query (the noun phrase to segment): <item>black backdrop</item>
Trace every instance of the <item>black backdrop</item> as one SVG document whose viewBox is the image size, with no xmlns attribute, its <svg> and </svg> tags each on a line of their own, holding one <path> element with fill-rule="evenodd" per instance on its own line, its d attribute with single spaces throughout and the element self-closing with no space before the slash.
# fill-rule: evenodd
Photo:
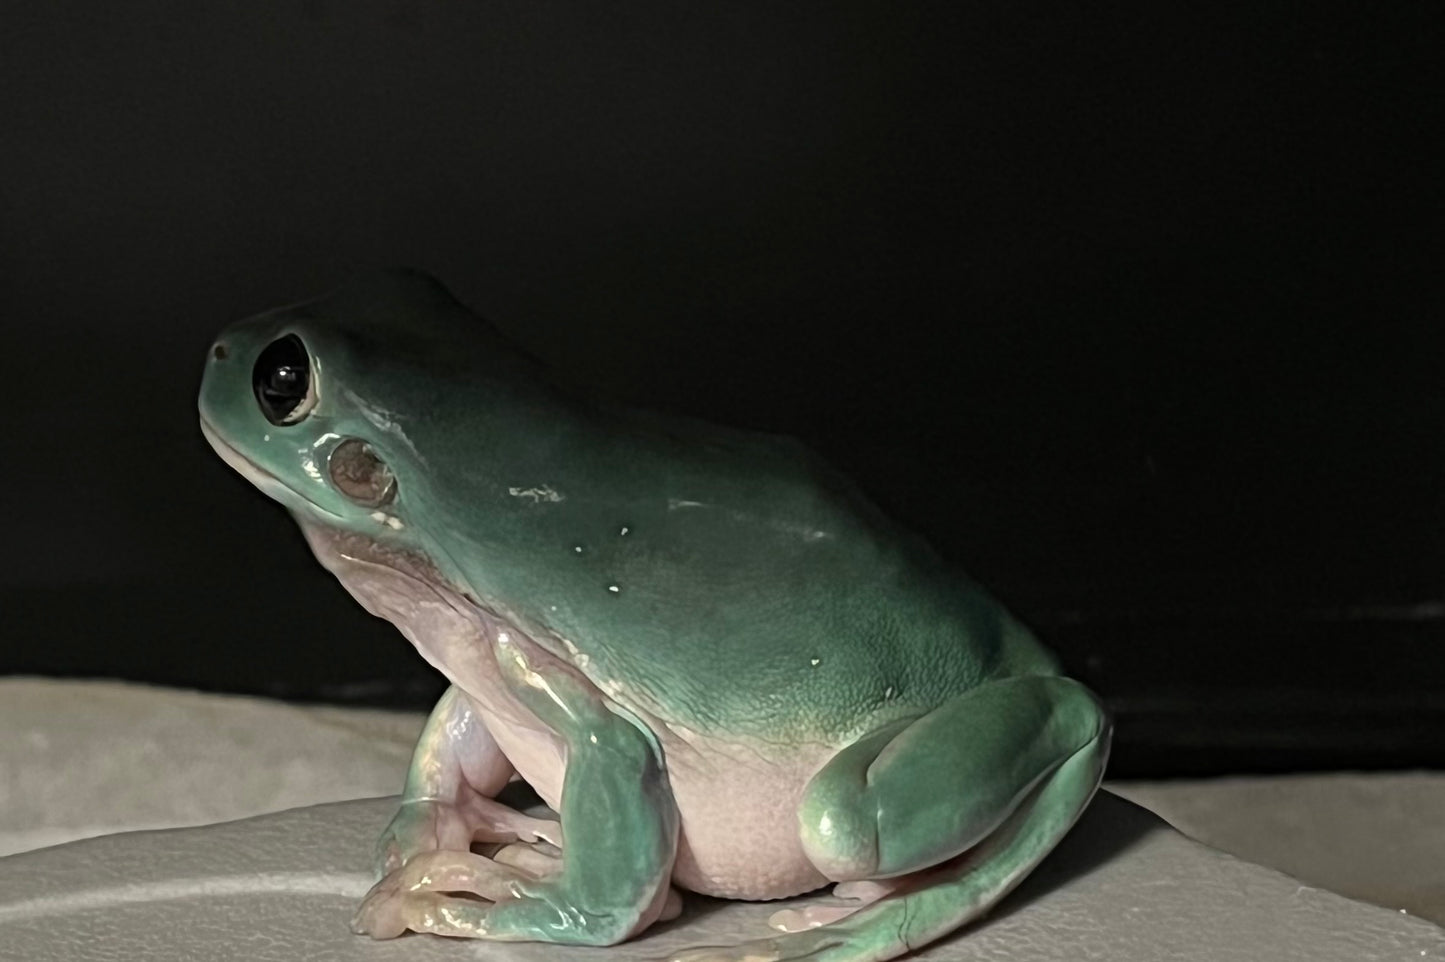
<svg viewBox="0 0 1445 962">
<path fill-rule="evenodd" d="M 567 376 L 633 402 L 805 437 L 1026 616 L 1119 713 L 1118 774 L 1445 763 L 1444 393 L 1441 388 L 1441 97 L 1427 75 L 1443 41 L 1429 5 L 1066 3 L 453 3 L 364 0 L 206 5 L 150 0 L 114 6 L 56 1 L 6 7 L 0 38 L 0 301 L 4 319 L 6 526 L 0 670 L 117 677 L 290 697 L 424 706 L 440 682 L 390 627 L 367 618 L 314 563 L 284 515 L 211 456 L 194 425 L 194 393 L 208 339 L 230 319 L 313 294 L 375 266 L 421 266 Z"/>
</svg>

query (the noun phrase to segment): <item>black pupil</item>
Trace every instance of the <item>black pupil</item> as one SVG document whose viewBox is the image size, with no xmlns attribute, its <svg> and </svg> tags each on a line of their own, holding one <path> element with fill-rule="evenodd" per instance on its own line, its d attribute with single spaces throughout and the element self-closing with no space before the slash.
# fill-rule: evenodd
<svg viewBox="0 0 1445 962">
<path fill-rule="evenodd" d="M 307 395 L 309 380 L 309 360 L 306 350 L 299 337 L 293 334 L 274 341 L 263 350 L 257 359 L 253 373 L 253 384 L 258 401 L 264 415 L 273 423 L 279 424 L 298 407 Z"/>
</svg>

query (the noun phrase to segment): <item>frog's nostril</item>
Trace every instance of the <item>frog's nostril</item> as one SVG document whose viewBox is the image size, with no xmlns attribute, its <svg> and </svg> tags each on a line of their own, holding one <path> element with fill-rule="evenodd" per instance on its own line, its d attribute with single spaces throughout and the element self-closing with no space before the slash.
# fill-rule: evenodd
<svg viewBox="0 0 1445 962">
<path fill-rule="evenodd" d="M 213 348 L 213 356 L 215 360 L 223 360 L 227 358 L 228 352 L 224 344 L 218 343 Z"/>
</svg>

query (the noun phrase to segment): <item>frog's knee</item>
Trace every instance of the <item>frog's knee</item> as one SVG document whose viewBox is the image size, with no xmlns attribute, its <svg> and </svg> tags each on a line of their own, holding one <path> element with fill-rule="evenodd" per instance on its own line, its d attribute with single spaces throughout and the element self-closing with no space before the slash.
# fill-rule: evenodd
<svg viewBox="0 0 1445 962">
<path fill-rule="evenodd" d="M 850 881 L 874 878 L 878 872 L 880 848 L 877 817 L 869 812 L 869 806 L 856 796 L 848 797 L 830 787 L 820 791 L 816 785 L 808 793 L 799 811 L 801 843 L 806 857 L 824 876 L 834 881 Z"/>
</svg>

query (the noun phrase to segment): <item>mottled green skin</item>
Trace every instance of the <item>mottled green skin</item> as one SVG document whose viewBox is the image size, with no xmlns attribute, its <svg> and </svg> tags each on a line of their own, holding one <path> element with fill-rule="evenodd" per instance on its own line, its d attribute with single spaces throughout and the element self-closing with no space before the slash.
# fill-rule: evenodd
<svg viewBox="0 0 1445 962">
<path fill-rule="evenodd" d="M 498 634 L 446 650 L 476 668 L 482 646 L 514 699 L 566 747 L 560 825 L 566 839 L 561 871 L 529 877 L 467 851 L 472 838 L 523 842 L 536 821 L 498 812 L 492 798 L 510 775 L 509 760 L 470 714 L 475 702 L 448 692 L 419 740 L 399 813 L 382 836 L 381 880 L 358 911 L 355 929 L 385 939 L 408 929 L 457 936 L 612 945 L 662 917 L 684 840 L 747 898 L 784 895 L 716 856 L 722 849 L 775 857 L 736 832 L 749 829 L 782 843 L 777 862 L 804 882 L 905 879 L 905 886 L 850 917 L 763 940 L 681 953 L 673 962 L 877 962 L 903 954 L 985 913 L 1046 855 L 1081 814 L 1104 772 L 1110 727 L 1095 697 L 1059 673 L 1051 656 L 983 590 L 947 568 L 926 544 L 884 519 L 850 485 L 795 442 L 601 405 L 550 384 L 547 373 L 426 277 L 398 272 L 232 326 L 217 342 L 200 392 L 202 422 L 220 454 L 304 521 L 356 533 L 429 564 L 430 574 L 525 633 L 541 653 Z M 261 416 L 250 383 L 256 357 L 271 341 L 293 332 L 305 342 L 319 391 L 314 409 L 298 424 L 273 426 Z M 396 475 L 397 497 L 378 512 L 347 499 L 328 478 L 325 458 L 346 438 L 364 439 Z M 757 796 L 760 776 L 796 813 Z M 668 766 L 669 744 L 687 760 L 676 775 Z M 711 884 L 695 860 L 688 885 Z"/>
<path fill-rule="evenodd" d="M 1052 658 L 990 596 L 945 566 L 929 547 L 880 515 L 841 477 L 795 441 L 600 405 L 562 392 L 490 327 L 421 275 L 389 274 L 345 289 L 326 299 L 266 314 L 230 328 L 222 339 L 239 363 L 210 365 L 200 405 L 207 420 L 269 472 L 283 479 L 307 479 L 313 439 L 331 434 L 365 438 L 399 478 L 394 513 L 406 526 L 395 533 L 321 482 L 303 480 L 310 497 L 351 530 L 417 549 L 477 596 L 500 603 L 542 643 L 567 638 L 588 656 L 593 681 L 619 680 L 649 713 L 705 733 L 839 742 L 883 718 L 916 713 L 992 677 L 1054 671 Z M 319 368 L 320 402 L 300 425 L 275 427 L 261 418 L 250 391 L 250 359 L 271 340 L 291 331 L 302 336 Z M 410 443 L 367 420 L 367 411 L 392 419 Z M 510 493 L 547 488 L 562 501 Z"/>
</svg>

